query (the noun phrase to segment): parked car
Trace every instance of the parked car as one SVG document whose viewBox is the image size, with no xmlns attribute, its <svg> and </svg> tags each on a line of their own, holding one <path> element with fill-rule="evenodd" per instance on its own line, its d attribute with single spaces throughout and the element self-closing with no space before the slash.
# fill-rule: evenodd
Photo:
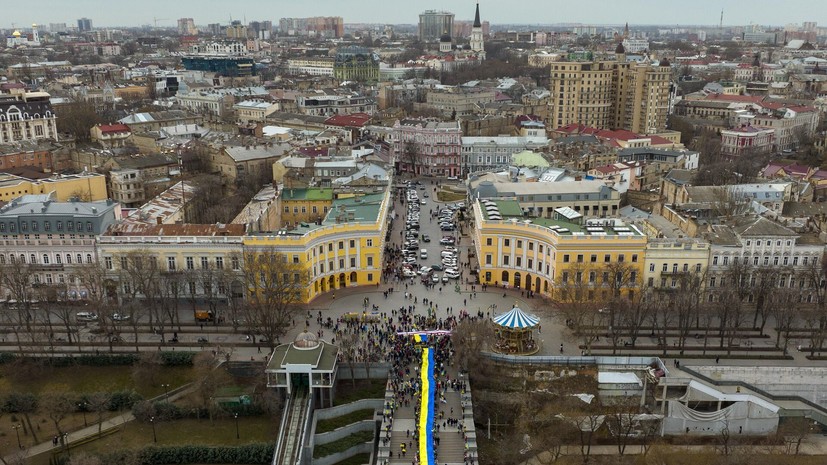
<svg viewBox="0 0 827 465">
<path fill-rule="evenodd" d="M 98 320 L 98 316 L 96 313 L 90 312 L 78 312 L 77 314 L 76 312 L 76 317 L 77 321 L 88 322 L 94 322 Z"/>
<path fill-rule="evenodd" d="M 430 238 L 429 235 L 425 234 L 423 234 L 421 238 L 422 241 L 427 243 L 430 242 Z"/>
</svg>

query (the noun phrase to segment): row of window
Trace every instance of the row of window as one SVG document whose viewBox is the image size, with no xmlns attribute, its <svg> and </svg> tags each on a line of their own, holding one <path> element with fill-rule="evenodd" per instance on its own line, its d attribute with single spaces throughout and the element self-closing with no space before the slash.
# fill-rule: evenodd
<svg viewBox="0 0 827 465">
<path fill-rule="evenodd" d="M 628 282 L 624 283 L 624 272 L 616 272 L 614 278 L 616 284 L 623 285 L 632 285 L 636 284 L 637 278 L 637 271 L 631 271 L 628 276 Z M 588 282 L 593 284 L 597 283 L 598 272 L 594 271 L 590 271 L 588 274 Z M 603 271 L 601 284 L 608 285 L 610 282 L 610 271 Z M 575 283 L 581 283 L 584 272 L 582 271 L 575 272 L 573 277 Z M 570 271 L 563 271 L 561 275 L 561 280 L 564 284 L 569 282 L 570 276 Z"/>
<path fill-rule="evenodd" d="M 31 221 L 20 221 L 20 232 L 28 232 L 31 226 L 31 231 L 35 232 L 40 230 L 40 222 L 33 220 Z M 71 221 L 67 221 L 65 224 L 66 230 L 71 232 L 75 231 L 80 232 L 84 232 L 84 222 L 80 221 L 75 222 Z M 13 222 L 0 222 L 0 233 L 6 232 L 8 227 L 8 232 L 17 232 L 17 223 Z M 44 231 L 52 231 L 52 221 L 43 221 L 42 223 Z M 55 224 L 56 231 L 64 231 L 64 221 L 56 221 Z M 91 221 L 87 221 L 85 224 L 85 231 L 89 232 L 93 232 L 93 225 Z"/>
<path fill-rule="evenodd" d="M 315 247 L 313 250 L 313 256 L 316 257 L 317 255 L 317 250 L 318 250 L 318 256 L 324 255 L 325 245 L 319 245 L 317 249 Z M 336 249 L 339 250 L 345 250 L 345 242 L 346 241 L 342 240 L 337 242 Z M 348 242 L 348 249 L 351 250 L 356 247 L 356 240 L 351 238 Z M 331 253 L 334 249 L 334 243 L 332 242 L 327 244 L 327 251 Z M 373 247 L 373 239 L 366 239 L 366 247 Z M 293 255 L 293 262 L 298 264 L 298 255 Z"/>
<path fill-rule="evenodd" d="M 675 273 L 679 272 L 679 264 L 676 263 L 672 265 L 672 272 Z M 701 273 L 702 266 L 700 263 L 695 265 L 694 270 L 697 273 Z M 684 263 L 681 270 L 683 272 L 689 272 L 689 264 Z M 666 262 L 662 266 L 662 272 L 669 272 L 669 266 Z M 652 262 L 649 267 L 649 272 L 655 272 L 656 265 Z"/>
<path fill-rule="evenodd" d="M 591 254 L 589 258 L 589 263 L 598 263 L 598 254 Z M 603 263 L 611 263 L 611 254 L 604 254 L 603 259 Z M 576 263 L 584 263 L 584 255 L 579 253 L 576 257 Z M 571 262 L 571 256 L 568 254 L 563 254 L 563 263 L 567 263 Z M 617 258 L 617 262 L 621 263 L 625 261 L 625 254 L 618 254 Z M 631 254 L 631 263 L 638 263 L 638 254 Z"/>
<path fill-rule="evenodd" d="M 338 259 L 338 268 L 334 268 L 335 261 L 330 259 L 327 263 L 327 268 L 325 267 L 325 263 L 323 262 L 318 263 L 318 272 L 314 266 L 314 277 L 320 274 L 327 272 L 339 271 L 347 269 L 352 269 L 357 267 L 356 257 L 350 257 L 349 262 L 349 267 L 346 269 L 345 263 L 345 259 L 343 258 Z M 374 257 L 370 255 L 366 257 L 366 266 L 370 268 L 374 266 Z"/>
<path fill-rule="evenodd" d="M 293 214 L 298 214 L 299 210 L 303 213 L 307 213 L 307 207 L 305 206 L 297 207 L 299 206 L 293 206 Z M 311 212 L 314 214 L 318 213 L 318 207 L 315 205 L 311 207 Z M 290 206 L 284 206 L 284 213 L 290 213 Z M 328 210 L 328 206 L 323 206 L 323 214 L 327 214 Z"/>
<path fill-rule="evenodd" d="M 84 255 L 79 253 L 74 255 L 68 253 L 64 255 L 57 253 L 52 256 L 49 254 L 43 254 L 39 263 L 46 265 L 54 263 L 55 264 L 80 264 L 84 263 Z M 19 259 L 19 263 L 38 264 L 37 255 L 33 253 L 28 255 L 28 262 L 26 254 L 21 254 L 17 255 L 11 254 L 8 255 L 8 262 L 5 254 L 0 254 L 0 265 L 3 265 L 7 263 L 16 263 Z M 93 263 L 92 254 L 85 254 L 85 263 L 89 264 Z"/>
<path fill-rule="evenodd" d="M 753 256 L 751 261 L 754 266 L 762 265 L 766 266 L 770 266 L 770 259 L 772 258 L 772 265 L 777 266 L 790 266 L 788 265 L 799 266 L 799 256 L 793 256 L 791 261 L 789 256 L 780 257 L 778 256 L 770 257 L 765 255 L 762 261 L 760 256 Z M 716 266 L 720 264 L 726 267 L 730 262 L 730 256 L 723 256 L 720 261 L 718 256 L 714 256 L 712 265 Z M 804 266 L 808 266 L 810 263 L 810 257 L 804 255 L 800 262 Z M 742 259 L 742 264 L 747 265 L 750 263 L 750 257 L 745 255 Z M 812 264 L 818 264 L 818 257 L 812 257 Z M 732 258 L 733 264 L 737 264 L 738 258 L 737 256 Z"/>
<path fill-rule="evenodd" d="M 141 259 L 136 256 L 131 264 L 129 256 L 121 256 L 119 265 L 121 269 L 129 269 L 131 265 L 140 266 L 140 262 L 133 262 Z M 167 256 L 167 270 L 172 271 L 179 270 L 176 256 Z M 187 256 L 184 260 L 185 270 L 196 270 L 196 262 L 195 257 Z M 209 257 L 202 256 L 199 261 L 201 270 L 206 270 L 210 268 L 210 261 Z M 214 259 L 214 267 L 219 270 L 224 269 L 224 257 L 219 256 Z M 234 270 L 240 270 L 240 258 L 234 255 L 231 259 L 231 268 Z M 113 257 L 104 257 L 104 265 L 107 270 L 114 270 Z M 151 255 L 149 258 L 151 267 L 157 268 L 157 257 Z"/>
</svg>

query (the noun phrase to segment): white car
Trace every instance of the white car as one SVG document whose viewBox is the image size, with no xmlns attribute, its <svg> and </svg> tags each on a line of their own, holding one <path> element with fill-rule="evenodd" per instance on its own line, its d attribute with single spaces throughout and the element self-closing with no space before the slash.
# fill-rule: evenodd
<svg viewBox="0 0 827 465">
<path fill-rule="evenodd" d="M 417 275 L 417 273 L 412 270 L 408 268 L 404 268 L 402 272 L 404 277 L 413 277 Z"/>
<path fill-rule="evenodd" d="M 420 268 L 419 273 L 421 275 L 425 275 L 429 273 L 432 269 L 432 268 L 428 266 L 424 266 Z"/>
<path fill-rule="evenodd" d="M 444 272 L 444 276 L 451 279 L 457 279 L 461 276 L 460 275 L 456 270 L 448 269 Z"/>
<path fill-rule="evenodd" d="M 96 321 L 98 320 L 98 316 L 96 313 L 90 312 L 77 312 L 76 317 L 77 321 L 92 322 Z"/>
<path fill-rule="evenodd" d="M 406 263 L 411 264 L 416 263 L 417 260 L 415 256 L 410 256 L 406 258 L 405 257 L 404 263 Z"/>
<path fill-rule="evenodd" d="M 444 248 L 443 246 L 443 251 L 453 252 L 455 255 L 458 251 L 458 249 L 456 247 L 452 246 L 445 246 Z"/>
<path fill-rule="evenodd" d="M 444 251 L 441 251 L 441 257 L 445 258 L 450 257 L 455 257 L 456 255 L 454 252 L 446 250 L 442 250 Z"/>
</svg>

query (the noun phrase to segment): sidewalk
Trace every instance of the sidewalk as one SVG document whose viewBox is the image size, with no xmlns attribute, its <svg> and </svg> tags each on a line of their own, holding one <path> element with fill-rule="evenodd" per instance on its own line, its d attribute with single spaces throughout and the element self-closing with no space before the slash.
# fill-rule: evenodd
<svg viewBox="0 0 827 465">
<path fill-rule="evenodd" d="M 98 435 L 98 424 L 96 423 L 68 433 L 67 434 L 68 443 L 70 450 L 74 443 L 93 437 Z M 66 446 L 61 444 L 54 446 L 51 440 L 24 449 L 22 457 L 27 458 L 48 452 L 65 450 Z M 101 435 L 112 429 L 120 427 L 126 423 L 136 419 L 129 411 L 124 413 L 103 421 L 101 424 Z M 195 388 L 191 385 L 185 385 L 169 394 L 169 401 L 172 402 L 192 392 Z M 22 456 L 19 454 L 14 453 L 6 456 L 4 459 L 7 463 Z M 166 399 L 166 394 L 148 400 L 154 400 Z"/>
</svg>

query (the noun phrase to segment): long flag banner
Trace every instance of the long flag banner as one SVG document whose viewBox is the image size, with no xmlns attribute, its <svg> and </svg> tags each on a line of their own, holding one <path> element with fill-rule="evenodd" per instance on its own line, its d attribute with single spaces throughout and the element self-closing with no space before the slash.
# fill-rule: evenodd
<svg viewBox="0 0 827 465">
<path fill-rule="evenodd" d="M 421 400 L 419 422 L 419 447 L 420 463 L 428 465 L 435 465 L 433 446 L 434 399 L 435 384 L 434 375 L 434 359 L 433 350 L 429 348 L 423 348 L 422 354 L 421 377 Z"/>
</svg>

